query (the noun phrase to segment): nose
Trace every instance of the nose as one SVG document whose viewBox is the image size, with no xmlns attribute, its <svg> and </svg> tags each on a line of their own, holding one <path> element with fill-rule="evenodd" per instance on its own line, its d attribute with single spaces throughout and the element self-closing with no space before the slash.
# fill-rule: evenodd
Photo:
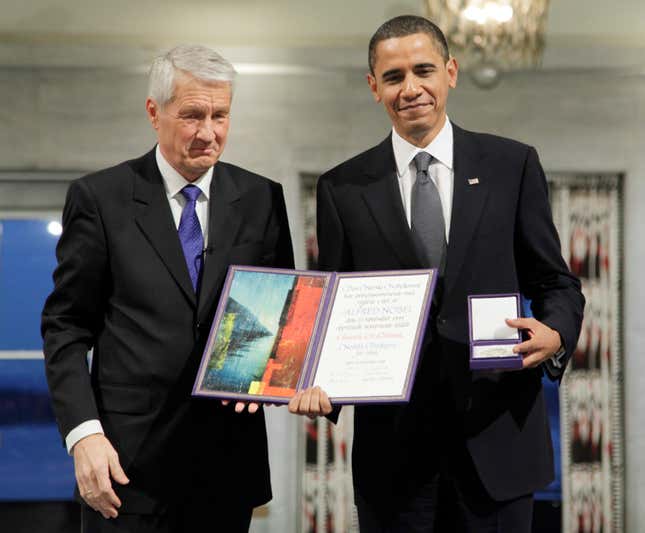
<svg viewBox="0 0 645 533">
<path fill-rule="evenodd" d="M 420 93 L 420 89 L 415 76 L 411 75 L 407 76 L 404 82 L 402 90 L 402 96 L 407 99 L 413 99 L 417 97 Z"/>
<path fill-rule="evenodd" d="M 196 134 L 196 138 L 202 142 L 209 143 L 213 141 L 215 137 L 215 122 L 209 117 L 199 122 L 199 125 Z"/>
</svg>

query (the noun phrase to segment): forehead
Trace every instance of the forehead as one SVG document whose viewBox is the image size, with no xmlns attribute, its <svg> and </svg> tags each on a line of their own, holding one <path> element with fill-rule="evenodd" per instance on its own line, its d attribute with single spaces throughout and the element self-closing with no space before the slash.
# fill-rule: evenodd
<svg viewBox="0 0 645 533">
<path fill-rule="evenodd" d="M 194 102 L 196 103 L 215 102 L 221 103 L 230 102 L 232 94 L 232 87 L 230 82 L 224 81 L 208 81 L 200 80 L 191 76 L 180 75 L 174 80 L 173 95 L 173 101 L 182 104 Z"/>
<path fill-rule="evenodd" d="M 421 63 L 426 63 L 443 64 L 444 62 L 439 48 L 431 36 L 425 33 L 417 33 L 406 36 L 389 38 L 379 42 L 375 49 L 375 70 L 391 69 L 399 64 L 410 63 L 414 64 Z"/>
</svg>

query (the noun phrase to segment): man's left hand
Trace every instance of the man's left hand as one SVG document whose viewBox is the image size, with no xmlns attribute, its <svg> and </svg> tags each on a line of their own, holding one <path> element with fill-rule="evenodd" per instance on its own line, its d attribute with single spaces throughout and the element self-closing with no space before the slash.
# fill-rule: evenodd
<svg viewBox="0 0 645 533">
<path fill-rule="evenodd" d="M 515 319 L 506 319 L 506 323 L 512 327 L 527 331 L 529 338 L 528 340 L 517 345 L 513 349 L 513 353 L 521 353 L 523 356 L 523 368 L 532 368 L 536 367 L 553 356 L 559 349 L 562 345 L 559 333 L 534 318 L 519 318 Z"/>
</svg>

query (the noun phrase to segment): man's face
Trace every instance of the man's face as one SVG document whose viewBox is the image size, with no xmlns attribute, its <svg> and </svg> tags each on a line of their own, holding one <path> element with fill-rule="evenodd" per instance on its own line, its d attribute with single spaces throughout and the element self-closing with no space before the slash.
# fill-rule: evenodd
<svg viewBox="0 0 645 533">
<path fill-rule="evenodd" d="M 224 149 L 229 127 L 232 92 L 230 82 L 206 82 L 181 74 L 176 77 L 173 99 L 162 109 L 152 98 L 147 100 L 146 107 L 150 121 L 157 132 L 159 146 L 165 159 L 188 181 L 195 181 L 217 162 Z"/>
<path fill-rule="evenodd" d="M 458 68 L 456 61 L 452 58 L 445 63 L 439 50 L 430 36 L 424 33 L 419 33 L 397 38 L 392 38 L 379 42 L 376 47 L 376 57 L 373 75 L 368 73 L 368 83 L 376 101 L 383 104 L 397 133 L 414 145 L 425 146 L 434 138 L 443 126 L 446 114 L 446 104 L 450 88 L 456 87 Z"/>
</svg>

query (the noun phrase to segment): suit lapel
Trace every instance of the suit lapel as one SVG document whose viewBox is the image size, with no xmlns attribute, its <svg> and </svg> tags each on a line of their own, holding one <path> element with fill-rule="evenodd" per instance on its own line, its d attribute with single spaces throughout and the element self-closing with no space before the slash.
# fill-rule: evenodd
<svg viewBox="0 0 645 533">
<path fill-rule="evenodd" d="M 135 203 L 135 219 L 137 224 L 159 256 L 171 275 L 175 280 L 191 304 L 196 306 L 196 298 L 189 275 L 188 270 L 164 187 L 162 178 L 157 166 L 153 150 L 144 157 L 142 173 L 135 175 L 133 199 Z"/>
<path fill-rule="evenodd" d="M 449 292 L 454 285 L 465 260 L 468 248 L 479 223 L 488 193 L 488 178 L 485 165 L 482 161 L 482 155 L 477 145 L 474 135 L 466 132 L 453 124 L 454 140 L 454 179 L 453 200 L 445 274 L 445 295 Z"/>
<path fill-rule="evenodd" d="M 212 304 L 215 297 L 215 293 L 228 266 L 228 255 L 231 247 L 235 241 L 243 216 L 239 207 L 240 192 L 229 167 L 223 163 L 217 163 L 214 168 L 210 191 L 209 206 L 209 228 L 207 252 L 205 257 L 201 283 L 198 311 L 198 318 L 202 320 Z"/>
<path fill-rule="evenodd" d="M 418 267 L 422 260 L 416 251 L 401 199 L 401 195 L 396 170 L 396 166 L 390 135 L 374 150 L 373 156 L 366 167 L 366 173 L 371 179 L 365 187 L 363 196 L 376 225 L 403 265 L 409 267 Z"/>
</svg>

